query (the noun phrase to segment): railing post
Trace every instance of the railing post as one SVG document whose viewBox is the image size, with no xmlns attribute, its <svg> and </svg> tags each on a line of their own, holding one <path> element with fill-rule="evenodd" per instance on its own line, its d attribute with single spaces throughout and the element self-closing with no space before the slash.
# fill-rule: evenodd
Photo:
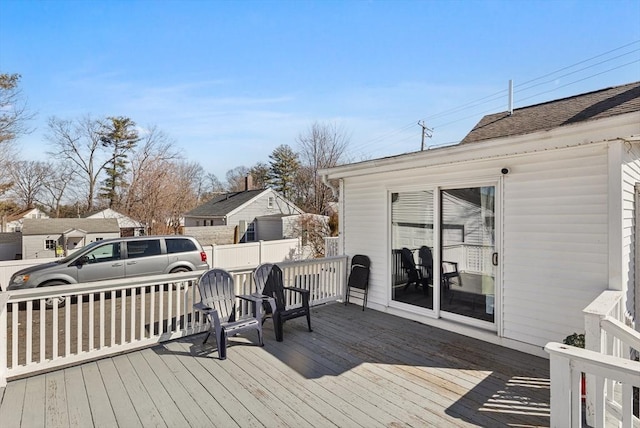
<svg viewBox="0 0 640 428">
<path fill-rule="evenodd" d="M 7 364 L 8 364 L 7 357 L 7 342 L 8 338 L 7 331 L 7 307 L 9 296 L 9 292 L 0 292 L 0 387 L 6 387 L 7 383 L 7 373 L 8 369 Z"/>
<path fill-rule="evenodd" d="M 550 353 L 550 377 L 551 381 L 550 402 L 551 413 L 550 424 L 552 428 L 556 427 L 563 428 L 572 426 L 571 421 L 572 410 L 571 401 L 571 374 L 570 359 L 566 356 L 556 353 Z"/>
<path fill-rule="evenodd" d="M 602 330 L 600 325 L 601 315 L 597 313 L 588 312 L 584 310 L 585 324 L 585 349 L 600 353 L 602 353 L 603 347 L 603 339 Z M 595 376 L 591 374 L 586 374 L 585 379 L 586 386 L 585 397 L 585 418 L 587 423 L 591 426 L 595 425 L 596 387 Z"/>
</svg>

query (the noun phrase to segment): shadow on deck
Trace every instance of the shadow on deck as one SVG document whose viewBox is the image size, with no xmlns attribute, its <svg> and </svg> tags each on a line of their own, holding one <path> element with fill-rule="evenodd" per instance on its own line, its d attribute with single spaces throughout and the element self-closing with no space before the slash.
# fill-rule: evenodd
<svg viewBox="0 0 640 428">
<path fill-rule="evenodd" d="M 363 311 L 355 305 L 330 304 L 314 308 L 312 316 L 313 333 L 307 332 L 304 319 L 293 320 L 285 323 L 284 342 L 276 342 L 271 321 L 265 323 L 265 347 L 252 346 L 257 337 L 231 338 L 227 361 L 218 361 L 214 338 L 202 345 L 203 335 L 188 337 L 150 348 L 28 378 L 9 382 L 0 399 L 0 426 L 172 426 L 338 426 L 342 427 L 405 426 L 549 426 L 549 366 L 547 360 L 372 310 Z"/>
</svg>

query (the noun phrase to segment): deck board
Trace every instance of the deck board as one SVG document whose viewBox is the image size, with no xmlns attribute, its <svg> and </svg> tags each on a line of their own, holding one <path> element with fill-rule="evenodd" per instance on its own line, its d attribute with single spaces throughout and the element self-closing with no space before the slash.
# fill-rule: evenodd
<svg viewBox="0 0 640 428">
<path fill-rule="evenodd" d="M 376 427 L 443 426 L 452 427 L 549 426 L 549 369 L 547 360 L 386 314 L 352 305 L 329 304 L 312 309 L 313 332 L 307 332 L 305 319 L 290 320 L 285 324 L 284 342 L 276 342 L 271 321 L 264 325 L 265 347 L 257 346 L 254 335 L 231 338 L 226 361 L 218 361 L 215 338 L 202 345 L 203 335 L 183 338 L 146 349 L 24 379 L 10 381 L 0 396 L 0 427 L 61 426 L 131 427 L 140 426 L 297 427 Z"/>
</svg>

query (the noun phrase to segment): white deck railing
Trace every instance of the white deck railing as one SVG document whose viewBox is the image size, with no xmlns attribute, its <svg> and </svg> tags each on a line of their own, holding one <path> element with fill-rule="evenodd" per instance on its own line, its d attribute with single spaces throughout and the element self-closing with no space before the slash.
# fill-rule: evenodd
<svg viewBox="0 0 640 428">
<path fill-rule="evenodd" d="M 640 350 L 640 334 L 625 324 L 623 301 L 623 292 L 607 289 L 583 311 L 585 315 L 585 337 L 586 349 L 555 343 L 548 344 L 544 349 L 550 354 L 551 380 L 551 426 L 556 427 L 582 426 L 583 420 L 591 426 L 602 427 L 610 423 L 630 428 L 640 422 L 633 414 L 633 387 L 640 388 L 640 362 L 631 360 L 631 349 Z M 585 415 L 582 414 L 581 387 L 583 372 L 586 379 Z"/>
<path fill-rule="evenodd" d="M 80 363 L 109 355 L 149 346 L 156 343 L 205 331 L 208 327 L 198 313 L 193 310 L 193 303 L 199 300 L 196 284 L 201 271 L 176 274 L 152 276 L 125 280 L 116 280 L 15 291 L 0 293 L 0 386 L 5 386 L 8 379 L 32 373 Z M 287 285 L 294 285 L 311 290 L 311 306 L 342 299 L 346 277 L 346 256 L 306 261 L 279 263 Z M 251 268 L 238 271 L 229 271 L 233 274 L 237 295 L 255 292 Z M 45 309 L 45 299 L 61 296 L 66 298 L 66 304 L 60 308 Z M 290 300 L 287 305 L 294 306 L 302 302 Z"/>
</svg>

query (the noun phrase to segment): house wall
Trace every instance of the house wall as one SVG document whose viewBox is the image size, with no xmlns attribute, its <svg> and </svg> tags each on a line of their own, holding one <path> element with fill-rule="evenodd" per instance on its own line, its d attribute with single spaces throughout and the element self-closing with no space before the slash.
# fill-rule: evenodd
<svg viewBox="0 0 640 428">
<path fill-rule="evenodd" d="M 263 217 L 258 217 L 256 220 L 256 240 L 262 240 L 267 241 L 272 240 L 283 239 L 283 227 L 284 217 L 271 217 L 267 218 Z"/>
<path fill-rule="evenodd" d="M 636 304 L 639 300 L 635 271 L 636 271 L 635 255 L 637 250 L 636 247 L 636 219 L 638 215 L 636 211 L 635 188 L 636 184 L 640 182 L 640 144 L 625 143 L 620 146 L 622 161 L 621 176 L 622 192 L 621 196 L 622 206 L 622 239 L 621 275 L 622 281 L 628 283 L 627 296 L 627 311 L 632 320 L 636 321 L 636 326 L 638 326 L 638 308 Z"/>
<path fill-rule="evenodd" d="M 21 251 L 22 234 L 19 232 L 8 232 L 6 233 L 0 233 L 0 260 L 14 260 L 18 257 L 21 257 Z"/>
<path fill-rule="evenodd" d="M 280 197 L 276 192 L 267 192 L 259 197 L 236 210 L 228 216 L 228 225 L 237 225 L 242 219 L 248 223 L 253 222 L 256 217 L 277 214 L 300 214 L 299 210 L 288 202 Z M 274 203 L 272 208 L 268 208 L 268 200 L 270 196 L 274 198 Z"/>
<path fill-rule="evenodd" d="M 195 237 L 203 245 L 210 245 L 233 244 L 234 242 L 236 226 L 203 226 L 197 227 L 184 227 L 184 234 Z"/>
<path fill-rule="evenodd" d="M 52 258 L 56 257 L 55 250 L 49 250 L 45 249 L 45 240 L 50 239 L 61 242 L 62 234 L 52 234 L 50 235 L 23 235 L 22 240 L 22 249 L 23 259 L 48 258 Z M 98 233 L 91 233 L 87 234 L 84 240 L 85 244 L 79 244 L 79 248 L 82 246 L 94 241 L 98 238 L 103 239 L 117 238 L 120 236 L 119 232 L 102 232 Z"/>
<path fill-rule="evenodd" d="M 449 186 L 466 186 L 495 181 L 501 191 L 502 240 L 499 244 L 502 293 L 497 323 L 497 337 L 507 339 L 504 344 L 511 346 L 518 342 L 540 348 L 550 341 L 560 341 L 569 334 L 584 329 L 582 310 L 602 291 L 608 287 L 609 276 L 608 257 L 608 148 L 605 143 L 571 148 L 541 151 L 527 154 L 386 172 L 344 178 L 342 204 L 345 253 L 351 256 L 358 253 L 368 255 L 372 260 L 369 300 L 377 309 L 398 312 L 390 307 L 390 250 L 387 244 L 390 238 L 389 192 L 429 189 L 436 185 Z M 429 316 L 418 311 L 409 315 L 422 321 L 429 321 Z M 511 170 L 507 176 L 500 173 L 502 166 Z"/>
</svg>

